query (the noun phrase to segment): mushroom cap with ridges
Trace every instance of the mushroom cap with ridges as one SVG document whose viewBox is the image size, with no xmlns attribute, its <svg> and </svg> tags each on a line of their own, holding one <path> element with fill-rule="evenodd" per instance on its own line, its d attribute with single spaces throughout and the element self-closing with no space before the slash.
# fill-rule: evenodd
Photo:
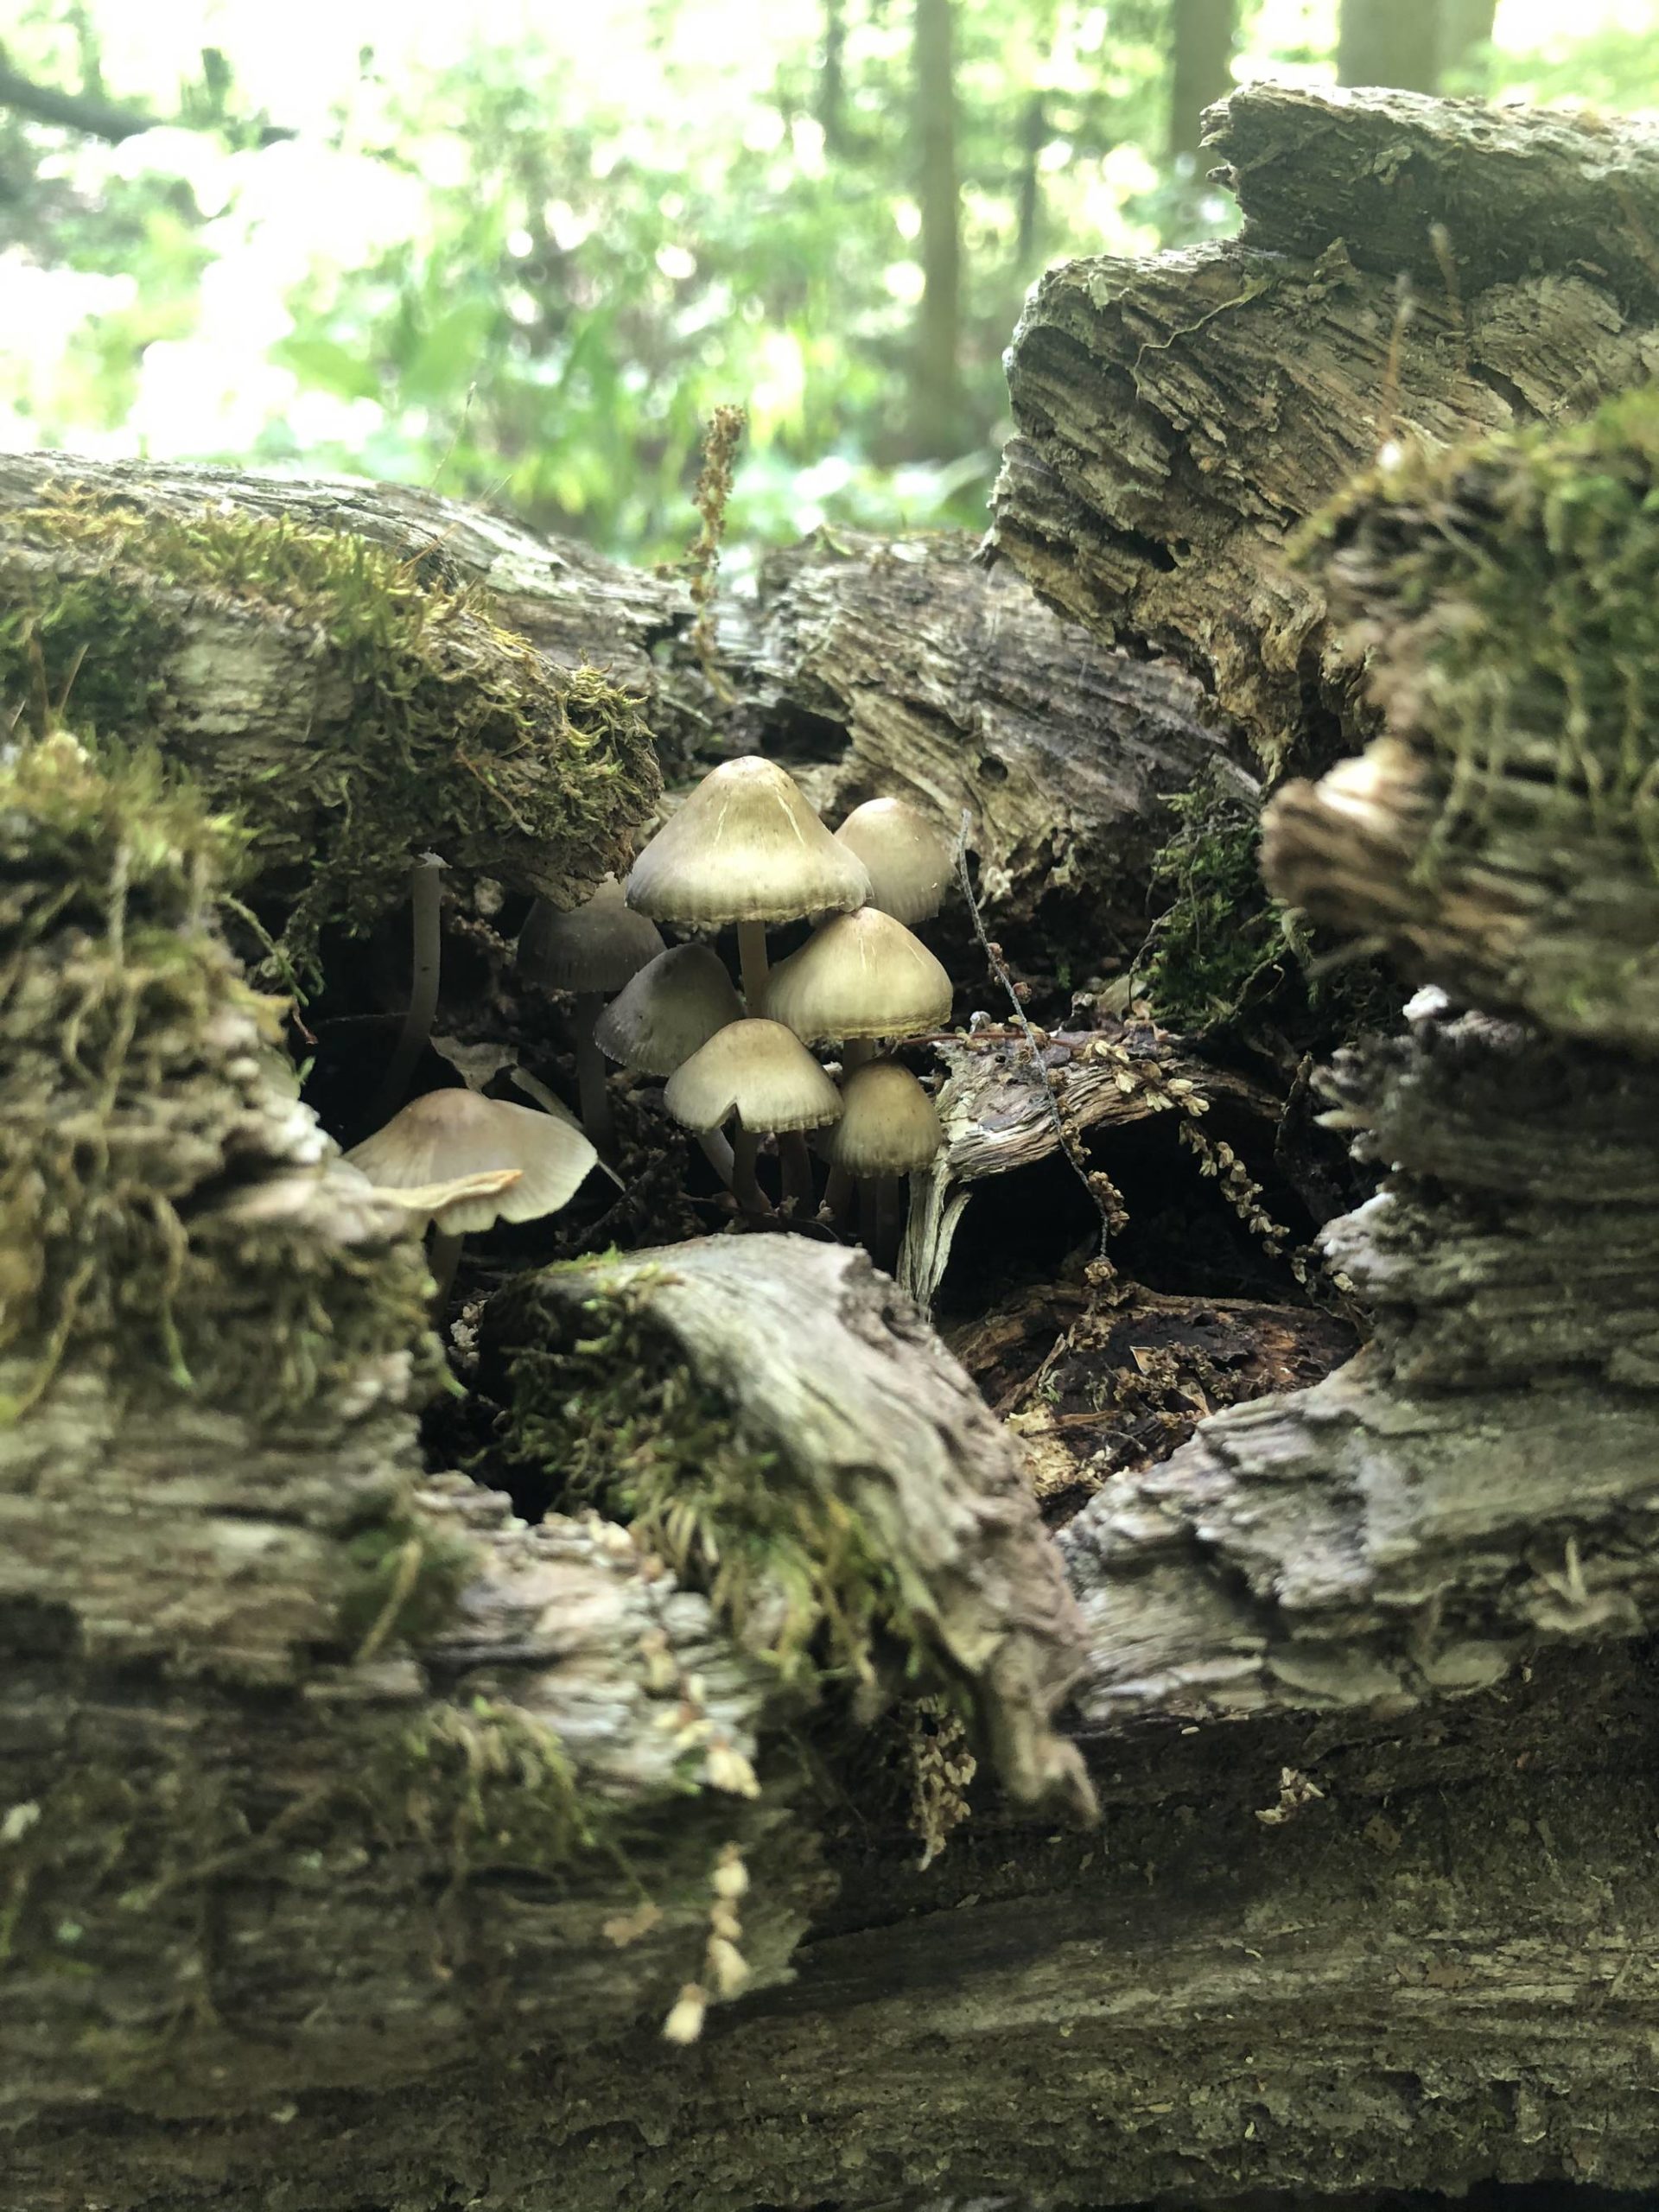
<svg viewBox="0 0 1659 2212">
<path fill-rule="evenodd" d="M 853 810 L 833 834 L 866 864 L 873 889 L 868 903 L 908 925 L 938 912 L 953 863 L 953 847 L 941 829 L 905 800 L 885 797 L 869 800 Z"/>
<path fill-rule="evenodd" d="M 568 1203 L 598 1159 L 594 1147 L 579 1128 L 538 1109 L 488 1098 L 464 1089 L 445 1089 L 425 1094 L 405 1105 L 385 1126 L 344 1155 L 377 1185 L 386 1188 L 418 1188 L 504 1169 L 518 1170 L 517 1180 L 495 1193 L 467 1197 L 435 1209 L 431 1217 L 443 1230 L 461 1236 L 482 1231 L 499 1219 L 523 1221 L 553 1213 Z"/>
<path fill-rule="evenodd" d="M 949 976 L 936 957 L 899 922 L 875 907 L 866 907 L 824 922 L 800 950 L 771 970 L 764 1004 L 768 1017 L 785 1023 L 808 1044 L 918 1034 L 938 1027 L 950 1018 L 953 993 Z"/>
<path fill-rule="evenodd" d="M 652 922 L 627 906 L 621 885 L 607 876 L 588 900 L 575 909 L 562 911 L 539 898 L 534 902 L 518 941 L 515 961 L 518 972 L 551 989 L 607 995 L 621 990 L 632 976 L 664 950 L 664 941 Z"/>
<path fill-rule="evenodd" d="M 837 1119 L 842 1109 L 837 1088 L 791 1031 L 772 1020 L 748 1017 L 721 1029 L 671 1076 L 664 1096 L 669 1111 L 685 1126 L 702 1132 L 719 1128 L 734 1114 L 745 1130 L 781 1132 L 817 1128 Z"/>
<path fill-rule="evenodd" d="M 723 763 L 704 778 L 637 858 L 626 882 L 627 904 L 650 918 L 688 927 L 714 928 L 741 921 L 779 922 L 857 907 L 870 895 L 868 871 L 854 852 L 836 842 L 785 770 L 757 755 Z"/>
<path fill-rule="evenodd" d="M 855 1177 L 907 1173 L 929 1164 L 943 1143 L 943 1132 L 935 1104 L 913 1074 L 895 1061 L 872 1060 L 849 1073 L 842 1085 L 843 1112 L 829 1143 L 831 1163 Z"/>
<path fill-rule="evenodd" d="M 690 943 L 665 950 L 639 971 L 603 1012 L 594 1025 L 594 1040 L 607 1057 L 645 1075 L 669 1077 L 720 1029 L 742 1018 L 742 1004 L 721 962 L 708 946 Z"/>
</svg>

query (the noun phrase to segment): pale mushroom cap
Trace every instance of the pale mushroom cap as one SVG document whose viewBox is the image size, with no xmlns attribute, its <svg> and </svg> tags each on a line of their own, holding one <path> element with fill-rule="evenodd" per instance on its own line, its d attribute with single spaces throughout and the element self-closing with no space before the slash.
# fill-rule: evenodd
<svg viewBox="0 0 1659 2212">
<path fill-rule="evenodd" d="M 521 973 L 552 989 L 607 995 L 620 990 L 634 975 L 664 950 L 664 941 L 652 921 L 628 907 L 621 885 L 608 876 L 586 902 L 574 909 L 562 912 L 539 898 L 534 902 L 518 939 L 515 963 Z"/>
<path fill-rule="evenodd" d="M 723 763 L 704 778 L 636 860 L 626 883 L 626 902 L 643 915 L 684 926 L 713 928 L 740 921 L 773 923 L 855 908 L 869 896 L 868 872 L 855 854 L 832 837 L 786 771 L 761 757 L 749 756 Z"/>
<path fill-rule="evenodd" d="M 594 1040 L 608 1057 L 651 1077 L 669 1077 L 718 1031 L 742 1016 L 742 1004 L 721 962 L 706 945 L 686 944 L 667 950 L 641 969 L 603 1012 L 594 1025 Z"/>
<path fill-rule="evenodd" d="M 855 1177 L 908 1173 L 931 1162 L 943 1142 L 943 1131 L 934 1103 L 914 1075 L 894 1061 L 877 1059 L 854 1071 L 842 1084 L 843 1111 L 829 1145 L 831 1161 Z"/>
<path fill-rule="evenodd" d="M 907 925 L 938 912 L 953 864 L 953 847 L 943 830 L 912 806 L 897 798 L 880 798 L 865 802 L 850 812 L 834 835 L 864 862 L 870 876 L 872 893 L 868 903 Z"/>
<path fill-rule="evenodd" d="M 428 1093 L 405 1105 L 384 1127 L 344 1155 L 375 1184 L 385 1188 L 418 1188 L 505 1169 L 518 1170 L 517 1180 L 495 1193 L 467 1197 L 436 1209 L 432 1217 L 445 1231 L 463 1235 L 482 1231 L 500 1218 L 519 1222 L 554 1212 L 567 1204 L 597 1160 L 596 1150 L 580 1129 L 537 1109 L 484 1097 L 466 1089 L 446 1089 Z"/>
<path fill-rule="evenodd" d="M 875 907 L 836 916 L 817 929 L 804 946 L 771 971 L 766 998 L 767 1016 L 785 1024 L 807 1043 L 918 1034 L 937 1027 L 949 1018 L 953 995 L 949 975 L 933 954 L 899 922 Z"/>
<path fill-rule="evenodd" d="M 721 1029 L 671 1077 L 664 1096 L 670 1112 L 684 1125 L 702 1132 L 720 1127 L 734 1114 L 746 1130 L 778 1132 L 818 1128 L 838 1118 L 842 1103 L 836 1086 L 791 1030 L 768 1019 L 744 1019 Z"/>
</svg>

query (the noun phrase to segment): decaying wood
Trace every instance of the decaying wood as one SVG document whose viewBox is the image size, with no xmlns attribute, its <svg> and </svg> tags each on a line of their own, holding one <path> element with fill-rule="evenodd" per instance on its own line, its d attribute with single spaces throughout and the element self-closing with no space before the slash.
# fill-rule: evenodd
<svg viewBox="0 0 1659 2212">
<path fill-rule="evenodd" d="M 1391 441 L 1439 445 L 1535 419 L 1577 414 L 1649 375 L 1659 352 L 1659 143 L 1649 129 L 1375 92 L 1323 93 L 1263 83 L 1242 88 L 1211 113 L 1207 141 L 1245 214 L 1240 238 L 1135 263 L 1097 257 L 1060 264 L 1038 285 L 1014 340 L 1009 390 L 1019 435 L 1006 451 L 990 541 L 1053 605 L 1106 639 L 1165 653 L 1198 675 L 1220 709 L 1268 760 L 1326 755 L 1373 725 L 1356 691 L 1357 657 L 1329 620 L 1319 585 L 1284 565 L 1286 537 Z"/>
<path fill-rule="evenodd" d="M 1015 1446 L 906 1297 L 859 1252 L 792 1237 L 709 1238 L 566 1267 L 520 1280 L 490 1301 L 482 1325 L 480 1358 L 486 1388 L 524 1348 L 591 1334 L 598 1306 L 621 1304 L 632 1327 L 668 1340 L 690 1376 L 727 1409 L 735 1440 L 777 1463 L 767 1488 L 801 1491 L 828 1529 L 850 1521 L 866 1532 L 890 1572 L 922 1656 L 969 1688 L 1004 1783 L 1014 1798 L 1088 1819 L 1093 1800 L 1073 1746 L 1053 1732 L 1052 1717 L 1082 1662 L 1078 1628 L 1058 1560 L 1033 1510 Z M 768 1613 L 785 1598 L 760 1605 L 756 1633 L 765 1640 Z"/>
<path fill-rule="evenodd" d="M 1659 1376 L 1659 1082 L 1618 1057 L 1543 1047 L 1535 1036 L 1424 996 L 1406 1039 L 1344 1056 L 1332 1081 L 1338 1112 L 1371 1158 L 1395 1164 L 1377 1198 L 1325 1232 L 1332 1256 L 1376 1312 L 1376 1335 L 1361 1357 L 1309 1391 L 1223 1414 L 1162 1467 L 1102 1494 L 1063 1537 L 1091 1626 L 1091 1666 L 1077 1701 L 1090 1725 L 1117 1726 L 1143 1713 L 1202 1719 L 1300 1710 L 1391 1710 L 1496 1682 L 1542 1643 L 1643 1634 L 1659 1616 L 1659 1494 L 1652 1460 Z"/>
<path fill-rule="evenodd" d="M 1168 665 L 1140 664 L 1101 646 L 1082 627 L 1055 614 L 1008 566 L 985 571 L 966 537 L 943 537 L 907 543 L 825 531 L 764 564 L 754 601 L 730 602 L 721 627 L 721 649 L 741 695 L 730 722 L 732 742 L 813 766 L 808 784 L 829 819 L 876 795 L 905 796 L 954 834 L 965 810 L 979 893 L 999 929 L 1086 914 L 1071 931 L 1093 963 L 1133 958 L 1147 931 L 1148 862 L 1170 820 L 1164 802 L 1208 766 L 1253 796 L 1253 780 L 1230 762 L 1218 734 L 1205 724 L 1198 688 Z M 931 934 L 958 926 L 948 913 Z"/>
<path fill-rule="evenodd" d="M 1236 1071 L 1205 1065 L 1149 1022 L 1107 1022 L 1095 1032 L 1042 1033 L 1040 1071 L 1033 1063 L 1031 1047 L 1019 1030 L 993 1029 L 942 1041 L 936 1047 L 947 1072 L 937 1101 L 946 1141 L 931 1168 L 912 1177 L 911 1208 L 900 1262 L 900 1279 L 922 1306 L 928 1306 L 945 1274 L 955 1240 L 976 1184 L 1033 1166 L 1068 1146 L 1075 1150 L 1089 1131 L 1126 1126 L 1166 1111 L 1197 1124 L 1214 1099 L 1222 1099 L 1270 1128 L 1279 1104 L 1268 1090 Z"/>
</svg>

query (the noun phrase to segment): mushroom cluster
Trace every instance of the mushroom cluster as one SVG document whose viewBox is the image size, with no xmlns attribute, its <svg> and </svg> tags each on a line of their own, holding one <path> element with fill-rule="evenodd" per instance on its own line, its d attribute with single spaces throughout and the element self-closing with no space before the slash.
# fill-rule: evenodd
<svg viewBox="0 0 1659 2212">
<path fill-rule="evenodd" d="M 753 755 L 723 763 L 706 776 L 637 858 L 624 886 L 608 878 L 582 906 L 564 912 L 537 901 L 518 940 L 519 974 L 571 999 L 582 1128 L 457 1091 L 420 1097 L 350 1155 L 383 1186 L 408 1185 L 411 1204 L 429 1205 L 435 1223 L 434 1274 L 452 1273 L 459 1231 L 563 1205 L 596 1158 L 614 1155 L 615 1135 L 605 1060 L 665 1084 L 664 1105 L 695 1137 L 741 1212 L 804 1223 L 820 1216 L 810 1131 L 829 1156 L 823 1203 L 835 1226 L 858 1230 L 882 1265 L 896 1263 L 904 1179 L 929 1162 L 942 1141 L 938 1116 L 920 1082 L 886 1052 L 949 1020 L 952 994 L 947 971 L 908 926 L 938 912 L 951 869 L 950 842 L 912 806 L 888 798 L 861 804 L 832 836 L 784 768 Z M 767 930 L 803 922 L 814 925 L 806 942 L 772 969 Z M 741 992 L 710 945 L 695 939 L 734 927 Z M 760 1176 L 764 1140 L 775 1151 L 779 1184 L 770 1195 Z M 839 1087 L 814 1053 L 824 1046 L 839 1051 Z M 526 1154 L 529 1124 L 540 1122 L 539 1153 Z M 659 925 L 694 940 L 666 946 Z"/>
</svg>

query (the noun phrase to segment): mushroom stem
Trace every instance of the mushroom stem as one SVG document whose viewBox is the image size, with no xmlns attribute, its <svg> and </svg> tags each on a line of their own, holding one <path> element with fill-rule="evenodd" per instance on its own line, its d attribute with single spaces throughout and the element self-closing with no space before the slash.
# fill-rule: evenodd
<svg viewBox="0 0 1659 2212">
<path fill-rule="evenodd" d="M 403 1103 L 411 1076 L 429 1035 L 437 1003 L 441 968 L 441 878 L 444 864 L 435 853 L 419 855 L 411 865 L 410 882 L 412 968 L 410 996 L 399 1038 L 368 1119 L 373 1128 L 381 1127 Z"/>
<path fill-rule="evenodd" d="M 723 1185 L 729 1190 L 734 1186 L 734 1154 L 732 1146 L 718 1130 L 696 1132 L 696 1143 Z"/>
<path fill-rule="evenodd" d="M 579 1117 L 587 1134 L 600 1153 L 610 1157 L 615 1151 L 615 1129 L 611 1107 L 607 1065 L 594 1037 L 594 1026 L 606 1003 L 602 993 L 581 992 L 575 995 L 573 1017 L 575 1036 Z"/>
<path fill-rule="evenodd" d="M 866 1178 L 861 1183 L 861 1222 L 865 1243 L 876 1266 L 889 1274 L 896 1275 L 902 1224 L 902 1202 L 899 1177 L 890 1173 Z"/>
<path fill-rule="evenodd" d="M 465 1236 L 435 1225 L 427 1263 L 435 1287 L 429 1309 L 433 1326 L 441 1328 L 453 1287 Z"/>
<path fill-rule="evenodd" d="M 776 1139 L 780 1163 L 784 1198 L 790 1204 L 797 1220 L 808 1220 L 813 1211 L 813 1173 L 805 1138 L 800 1130 L 779 1132 Z"/>
<path fill-rule="evenodd" d="M 756 1170 L 759 1151 L 759 1136 L 754 1133 L 745 1129 L 740 1125 L 735 1130 L 733 1141 L 734 1166 L 732 1187 L 739 1204 L 745 1211 L 760 1214 L 770 1214 L 772 1210 L 759 1182 Z"/>
<path fill-rule="evenodd" d="M 848 1039 L 842 1047 L 842 1065 L 843 1076 L 849 1075 L 859 1067 L 868 1064 L 876 1058 L 876 1046 L 872 1039 Z"/>
<path fill-rule="evenodd" d="M 838 1165 L 831 1165 L 824 1194 L 824 1205 L 836 1225 L 844 1229 L 850 1226 L 853 1202 L 856 1188 L 855 1179 L 849 1170 Z"/>
<path fill-rule="evenodd" d="M 762 1014 L 768 975 L 766 925 L 761 920 L 740 920 L 737 926 L 741 974 L 746 1011 L 751 1017 Z"/>
</svg>

